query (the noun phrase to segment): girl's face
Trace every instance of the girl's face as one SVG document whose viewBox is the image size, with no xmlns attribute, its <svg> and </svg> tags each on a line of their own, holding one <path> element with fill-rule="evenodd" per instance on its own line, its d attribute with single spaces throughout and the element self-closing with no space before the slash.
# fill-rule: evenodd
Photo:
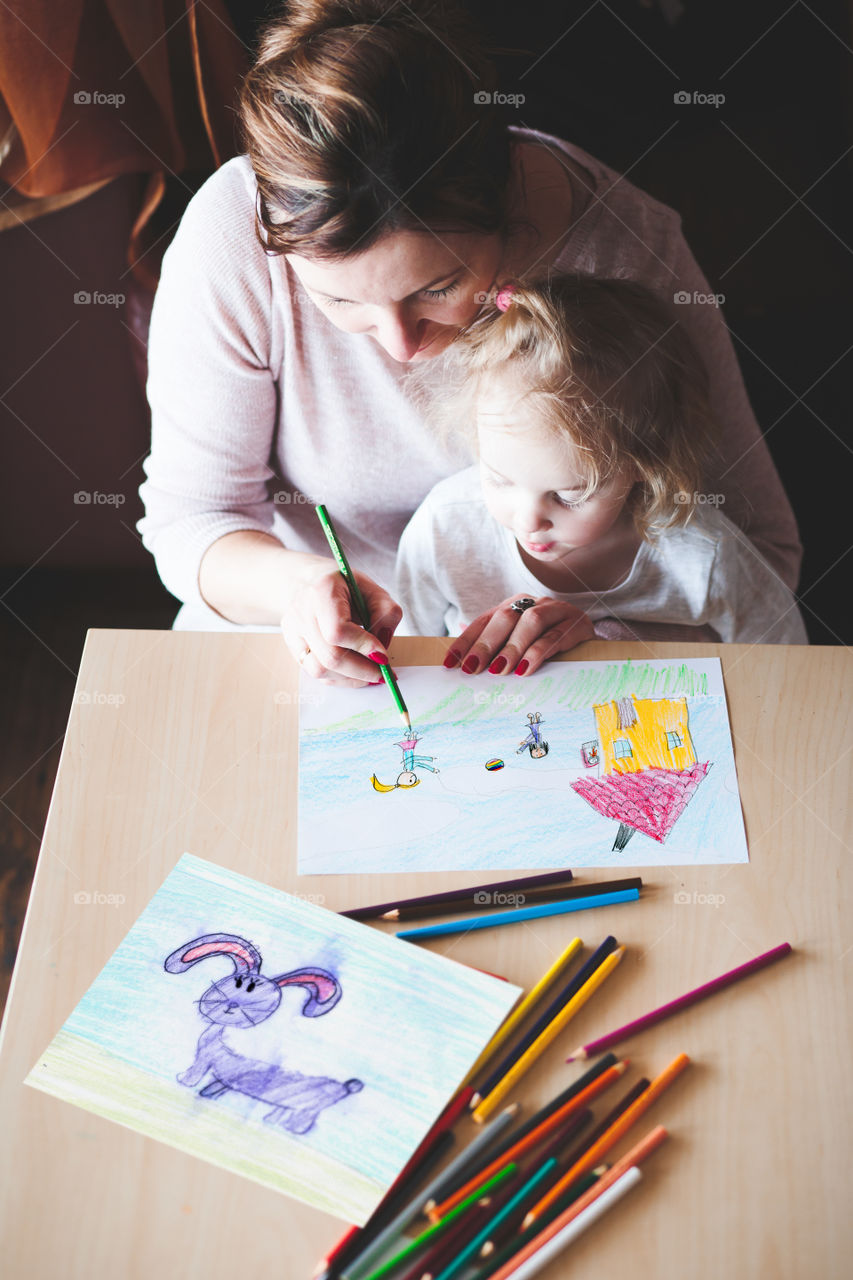
<svg viewBox="0 0 853 1280">
<path fill-rule="evenodd" d="M 627 470 L 599 487 L 592 495 L 583 500 L 586 486 L 572 445 L 538 420 L 522 399 L 504 395 L 497 385 L 479 397 L 477 419 L 481 477 L 485 504 L 495 519 L 514 534 L 525 561 L 535 570 L 535 563 L 554 565 L 556 570 L 565 559 L 567 569 L 571 569 L 570 553 L 600 541 L 618 522 L 637 476 Z"/>
<path fill-rule="evenodd" d="M 441 353 L 455 337 L 459 329 L 475 317 L 494 281 L 501 262 L 503 242 L 499 235 L 399 231 L 389 234 L 366 251 L 335 262 L 313 260 L 292 254 L 285 255 L 289 264 L 310 297 L 334 325 L 345 332 L 370 335 L 398 362 L 421 362 Z"/>
</svg>

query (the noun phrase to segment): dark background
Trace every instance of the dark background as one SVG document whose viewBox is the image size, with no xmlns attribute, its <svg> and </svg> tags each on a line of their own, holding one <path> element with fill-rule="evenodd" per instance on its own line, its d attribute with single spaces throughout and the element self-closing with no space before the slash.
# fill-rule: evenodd
<svg viewBox="0 0 853 1280">
<path fill-rule="evenodd" d="M 525 94 L 524 106 L 507 110 L 507 121 L 557 134 L 584 148 L 681 213 L 688 242 L 724 307 L 754 408 L 799 520 L 805 553 L 799 597 L 812 644 L 849 643 L 853 630 L 848 507 L 851 473 L 849 414 L 853 377 L 851 306 L 853 199 L 853 37 L 845 4 L 620 1 L 515 4 L 474 0 L 469 5 L 492 44 L 521 51 L 497 55 L 501 92 Z M 135 531 L 149 428 L 142 378 L 144 343 L 129 311 L 136 301 L 125 253 L 143 182 L 129 174 L 71 207 L 0 233 L 4 333 L 0 351 L 0 426 L 3 442 L 3 501 L 0 505 L 0 635 L 4 698 L 4 760 L 0 776 L 0 1000 L 14 955 L 87 627 L 168 627 L 176 611 Z M 208 173 L 172 174 L 154 229 L 163 250 L 186 203 Z M 229 0 L 238 35 L 250 49 L 267 5 Z M 127 307 L 74 307 L 78 287 L 128 295 Z M 77 490 L 122 494 L 122 506 L 74 505 Z M 720 106 L 674 103 L 678 91 L 726 95 Z"/>
</svg>

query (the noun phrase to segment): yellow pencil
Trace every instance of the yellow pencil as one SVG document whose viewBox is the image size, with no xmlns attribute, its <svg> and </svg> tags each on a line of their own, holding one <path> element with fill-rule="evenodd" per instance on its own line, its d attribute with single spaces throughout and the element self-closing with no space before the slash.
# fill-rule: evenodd
<svg viewBox="0 0 853 1280">
<path fill-rule="evenodd" d="M 619 947 L 607 957 L 575 995 L 552 1020 L 540 1035 L 485 1098 L 479 1104 L 473 1114 L 473 1119 L 480 1123 L 497 1107 L 502 1099 L 531 1065 L 562 1031 L 574 1015 L 586 1002 L 622 959 L 626 949 L 624 945 Z"/>
<path fill-rule="evenodd" d="M 462 1087 L 468 1084 L 491 1057 L 513 1032 L 545 991 L 565 970 L 583 945 L 582 940 L 576 937 L 568 945 L 562 953 L 542 976 L 501 1026 L 479 1056 L 462 1082 Z"/>
</svg>

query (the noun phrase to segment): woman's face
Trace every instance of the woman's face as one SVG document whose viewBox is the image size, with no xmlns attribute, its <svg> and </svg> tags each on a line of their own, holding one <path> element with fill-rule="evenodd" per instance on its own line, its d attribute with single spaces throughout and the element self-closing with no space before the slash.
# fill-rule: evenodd
<svg viewBox="0 0 853 1280">
<path fill-rule="evenodd" d="M 334 325 L 345 332 L 370 335 L 398 362 L 424 361 L 443 352 L 459 330 L 475 316 L 494 282 L 503 252 L 503 239 L 498 235 L 397 231 L 384 237 L 369 249 L 336 262 L 314 260 L 291 253 L 285 257 L 308 295 Z"/>
</svg>

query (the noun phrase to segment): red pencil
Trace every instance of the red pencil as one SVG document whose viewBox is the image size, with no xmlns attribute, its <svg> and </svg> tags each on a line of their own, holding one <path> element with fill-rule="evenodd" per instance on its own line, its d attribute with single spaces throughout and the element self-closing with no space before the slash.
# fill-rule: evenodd
<svg viewBox="0 0 853 1280">
<path fill-rule="evenodd" d="M 565 1061 L 584 1060 L 607 1049 L 612 1045 L 657 1023 L 685 1008 L 787 955 L 792 949 L 790 944 L 786 942 L 768 951 L 637 1019 L 616 1029 L 593 1041 L 576 1049 Z"/>
</svg>

